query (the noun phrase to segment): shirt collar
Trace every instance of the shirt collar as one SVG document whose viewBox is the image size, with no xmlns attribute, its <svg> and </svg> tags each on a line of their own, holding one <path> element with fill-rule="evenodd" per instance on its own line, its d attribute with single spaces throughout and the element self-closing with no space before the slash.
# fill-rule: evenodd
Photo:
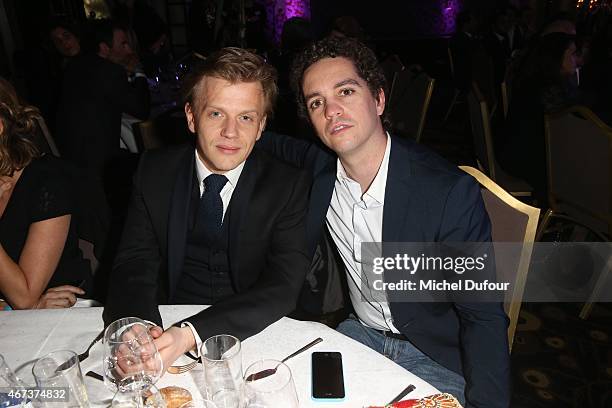
<svg viewBox="0 0 612 408">
<path fill-rule="evenodd" d="M 384 156 L 377 173 L 369 188 L 362 196 L 369 196 L 380 204 L 384 204 L 384 200 L 390 153 L 391 143 L 390 133 L 386 132 L 387 136 L 387 141 Z M 344 179 L 355 183 L 355 181 L 349 178 L 338 157 L 337 162 L 337 171 L 336 178 L 341 181 Z"/>
<path fill-rule="evenodd" d="M 198 154 L 196 148 L 195 152 L 196 172 L 198 180 L 201 186 L 204 179 L 208 176 L 213 173 L 213 172 L 208 169 L 201 160 Z M 243 162 L 233 169 L 222 174 L 227 177 L 229 183 L 231 184 L 232 188 L 235 188 L 245 164 L 245 162 Z"/>
</svg>

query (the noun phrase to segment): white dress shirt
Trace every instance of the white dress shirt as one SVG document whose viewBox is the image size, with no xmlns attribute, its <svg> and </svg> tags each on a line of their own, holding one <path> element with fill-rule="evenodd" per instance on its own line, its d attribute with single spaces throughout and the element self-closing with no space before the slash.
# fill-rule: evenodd
<svg viewBox="0 0 612 408">
<path fill-rule="evenodd" d="M 245 164 L 245 162 L 243 162 L 235 168 L 222 174 L 227 177 L 228 181 L 224 186 L 220 193 L 223 204 L 223 220 L 231 199 L 233 193 Z M 204 179 L 213 173 L 213 172 L 208 169 L 201 160 L 196 150 L 195 154 L 196 158 L 195 162 L 196 164 L 196 173 L 199 184 L 200 192 L 200 196 L 204 193 Z"/>
<path fill-rule="evenodd" d="M 234 191 L 245 164 L 245 162 L 243 162 L 235 168 L 223 174 L 223 175 L 227 177 L 228 181 L 221 190 L 220 194 L 223 204 L 223 215 L 222 220 L 224 220 L 225 215 Z M 203 181 L 207 177 L 214 172 L 208 169 L 201 160 L 196 149 L 195 153 L 196 173 L 199 184 L 200 192 L 200 197 L 203 193 L 205 188 Z M 196 350 L 191 352 L 200 358 L 200 349 L 202 345 L 202 341 L 194 327 L 190 322 L 186 321 L 181 323 L 181 327 L 189 326 L 196 341 Z"/>
<path fill-rule="evenodd" d="M 361 242 L 381 242 L 385 192 L 391 144 L 391 138 L 387 132 L 387 141 L 383 160 L 372 183 L 366 192 L 362 194 L 360 184 L 348 177 L 339 159 L 337 163 L 337 175 L 330 205 L 326 217 L 327 226 L 343 260 L 345 268 L 352 305 L 361 323 L 371 328 L 399 333 L 393 323 L 386 295 L 383 291 L 364 292 L 373 289 L 368 285 L 369 278 L 363 274 L 361 247 Z M 370 301 L 365 300 L 362 294 L 363 289 L 364 294 Z M 365 284 L 361 281 L 368 279 Z"/>
</svg>

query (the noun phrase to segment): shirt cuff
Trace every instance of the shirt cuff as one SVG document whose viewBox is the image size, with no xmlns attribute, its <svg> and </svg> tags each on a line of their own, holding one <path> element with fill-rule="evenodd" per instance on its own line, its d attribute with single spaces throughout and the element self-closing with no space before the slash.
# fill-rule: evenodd
<svg viewBox="0 0 612 408">
<path fill-rule="evenodd" d="M 197 358 L 200 358 L 200 350 L 202 345 L 202 341 L 200 337 L 192 324 L 188 322 L 182 322 L 180 327 L 189 327 L 191 330 L 196 342 L 196 346 L 195 351 L 193 349 L 187 352 L 193 355 Z"/>
</svg>

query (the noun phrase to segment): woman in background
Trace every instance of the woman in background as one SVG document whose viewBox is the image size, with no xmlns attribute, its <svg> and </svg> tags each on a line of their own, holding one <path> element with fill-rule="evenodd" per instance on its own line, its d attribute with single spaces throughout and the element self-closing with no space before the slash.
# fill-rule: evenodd
<svg viewBox="0 0 612 408">
<path fill-rule="evenodd" d="M 541 208 L 546 208 L 547 201 L 546 150 L 544 128 L 544 115 L 572 106 L 578 102 L 578 89 L 575 81 L 576 65 L 576 48 L 574 36 L 557 32 L 541 36 L 527 53 L 514 79 L 512 97 L 502 139 L 498 145 L 498 156 L 501 167 L 512 175 L 522 178 L 534 188 L 534 196 Z"/>
<path fill-rule="evenodd" d="M 21 104 L 12 85 L 0 77 L 0 295 L 11 308 L 18 309 L 71 307 L 76 301 L 76 295 L 84 295 L 84 289 L 67 284 L 81 285 L 91 280 L 89 265 L 83 258 L 78 247 L 78 241 L 72 221 L 73 205 L 71 190 L 63 164 L 52 156 L 41 156 L 29 137 L 36 128 L 36 118 L 39 113 L 36 108 Z"/>
</svg>

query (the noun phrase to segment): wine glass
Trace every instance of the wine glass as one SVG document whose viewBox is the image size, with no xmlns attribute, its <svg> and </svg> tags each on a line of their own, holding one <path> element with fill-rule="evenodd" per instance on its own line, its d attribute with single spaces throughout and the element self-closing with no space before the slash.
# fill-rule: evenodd
<svg viewBox="0 0 612 408">
<path fill-rule="evenodd" d="M 276 407 L 291 408 L 298 408 L 298 400 L 296 391 L 292 376 L 291 371 L 287 365 L 279 361 L 273 360 L 261 360 L 250 365 L 245 372 L 244 377 L 244 383 L 242 403 L 242 408 L 272 408 Z M 265 376 L 257 375 L 263 372 L 272 373 Z"/>
<path fill-rule="evenodd" d="M 105 331 L 103 340 L 104 354 L 103 364 L 104 368 L 104 381 L 107 387 L 113 391 L 142 393 L 156 383 L 163 373 L 163 363 L 160 355 L 149 332 L 151 325 L 141 319 L 133 317 L 129 317 L 117 320 L 109 325 Z"/>
<path fill-rule="evenodd" d="M 162 395 L 154 385 L 151 385 L 146 391 L 140 392 L 127 389 L 119 389 L 112 400 L 110 408 L 167 408 L 167 405 Z"/>
</svg>

